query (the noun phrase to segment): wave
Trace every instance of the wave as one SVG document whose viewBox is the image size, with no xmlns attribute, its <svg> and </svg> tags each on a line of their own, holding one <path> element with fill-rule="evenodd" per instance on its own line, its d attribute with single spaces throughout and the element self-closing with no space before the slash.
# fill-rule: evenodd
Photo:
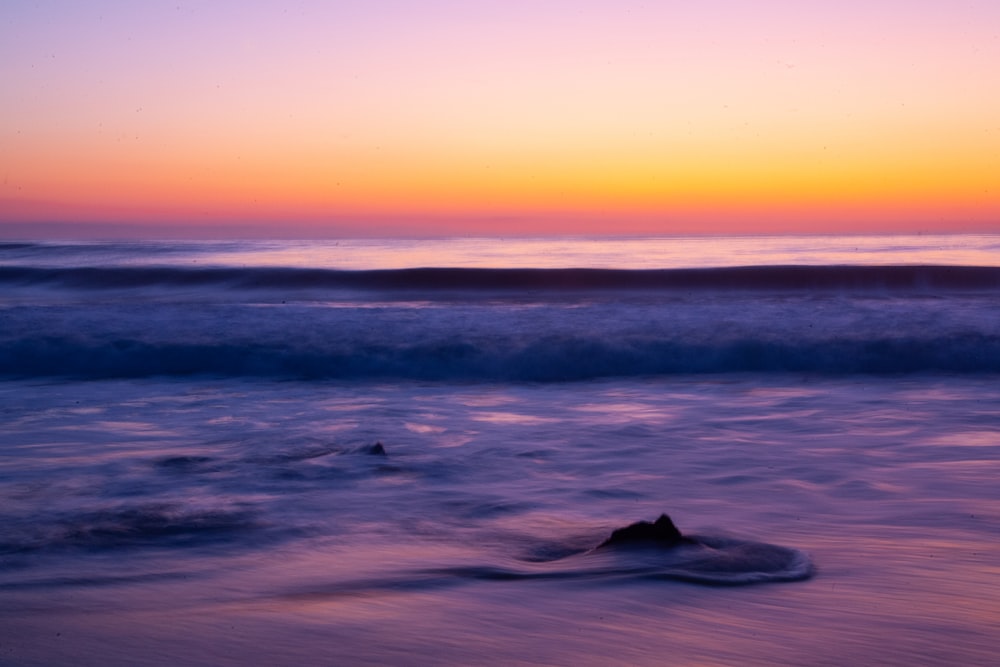
<svg viewBox="0 0 1000 667">
<path fill-rule="evenodd" d="M 361 595 L 374 596 L 410 591 L 430 590 L 477 582 L 581 581 L 619 583 L 634 581 L 673 581 L 714 586 L 729 586 L 800 581 L 815 575 L 815 568 L 808 554 L 798 549 L 725 537 L 699 536 L 697 544 L 671 549 L 630 549 L 615 553 L 591 551 L 548 562 L 522 563 L 517 566 L 503 565 L 465 565 L 405 572 L 380 578 L 332 583 L 317 583 L 281 594 L 283 598 L 320 600 Z"/>
<path fill-rule="evenodd" d="M 1000 290 L 1000 267 L 978 266 L 922 265 L 863 266 L 857 265 L 812 266 L 790 265 L 673 269 L 549 269 L 419 268 L 372 270 L 347 270 L 277 267 L 228 268 L 138 267 L 93 267 L 49 268 L 33 266 L 0 266 L 0 286 L 44 286 L 83 290 L 153 287 L 223 287 L 233 289 L 304 289 L 401 291 L 482 290 L 512 291 L 535 290 L 571 291 L 588 290 L 816 290 Z"/>
<path fill-rule="evenodd" d="M 232 534 L 259 529 L 261 525 L 255 516 L 247 509 L 227 509 L 195 510 L 168 504 L 148 504 L 135 507 L 121 507 L 83 513 L 66 517 L 49 525 L 40 524 L 36 521 L 30 526 L 13 526 L 14 530 L 0 535 L 0 556 L 50 549 L 83 548 L 96 550 L 159 544 L 174 546 L 184 546 L 228 541 Z"/>
<path fill-rule="evenodd" d="M 505 567 L 477 567 L 449 568 L 440 572 L 463 578 L 500 581 L 541 579 L 594 578 L 631 578 L 680 581 L 710 585 L 741 585 L 757 583 L 797 581 L 810 578 L 816 572 L 813 563 L 806 552 L 793 548 L 720 536 L 697 536 L 694 543 L 672 548 L 646 547 L 624 549 L 616 553 L 604 553 L 594 550 L 536 564 L 530 569 L 517 569 Z"/>
<path fill-rule="evenodd" d="M 931 372 L 975 373 L 1000 372 L 1000 334 L 970 333 L 953 335 L 862 338 L 795 339 L 741 338 L 702 342 L 633 337 L 610 340 L 596 336 L 548 336 L 526 341 L 512 336 L 474 343 L 449 340 L 392 344 L 357 341 L 324 346 L 218 342 L 190 343 L 119 339 L 103 341 L 47 336 L 0 342 L 0 375 L 10 378 L 63 377 L 83 379 L 205 376 L 315 380 L 338 379 L 374 379 L 556 382 L 621 377 L 750 372 L 763 373 L 880 374 Z"/>
</svg>

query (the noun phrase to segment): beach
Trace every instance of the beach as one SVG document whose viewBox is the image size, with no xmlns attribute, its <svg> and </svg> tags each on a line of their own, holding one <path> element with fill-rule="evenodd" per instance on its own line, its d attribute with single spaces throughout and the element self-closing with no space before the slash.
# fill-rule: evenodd
<svg viewBox="0 0 1000 667">
<path fill-rule="evenodd" d="M 1000 441 L 1000 316 L 996 315 L 998 237 L 981 236 L 580 240 L 576 239 L 288 242 L 11 243 L 0 245 L 0 412 L 0 665 L 458 664 L 595 665 L 989 665 L 997 653 Z M 698 566 L 625 551 L 594 550 L 614 529 L 668 513 L 683 533 L 714 544 L 771 545 L 805 555 L 810 567 L 755 579 L 739 551 Z"/>
</svg>

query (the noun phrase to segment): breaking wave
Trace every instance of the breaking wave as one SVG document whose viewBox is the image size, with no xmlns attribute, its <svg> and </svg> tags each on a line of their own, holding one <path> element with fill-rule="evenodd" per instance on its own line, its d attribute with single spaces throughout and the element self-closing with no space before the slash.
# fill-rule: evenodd
<svg viewBox="0 0 1000 667">
<path fill-rule="evenodd" d="M 978 333 L 946 335 L 886 335 L 872 338 L 834 337 L 822 339 L 744 337 L 712 341 L 660 339 L 654 337 L 608 338 L 598 335 L 545 335 L 527 340 L 508 334 L 478 343 L 447 338 L 418 342 L 332 341 L 325 345 L 310 341 L 279 343 L 189 342 L 156 342 L 133 339 L 98 340 L 60 336 L 40 336 L 0 342 L 0 375 L 11 377 L 67 377 L 88 379 L 207 375 L 211 376 L 310 379 L 369 379 L 462 380 L 554 382 L 616 377 L 745 372 L 780 372 L 844 374 L 939 372 L 1000 372 L 1000 334 Z"/>
<path fill-rule="evenodd" d="M 48 286 L 80 290 L 164 287 L 220 287 L 232 289 L 294 289 L 439 291 L 486 290 L 506 291 L 537 290 L 570 291 L 616 289 L 657 290 L 1000 290 L 1000 267 L 921 265 L 871 266 L 833 266 L 757 266 L 706 268 L 635 270 L 610 269 L 550 269 L 420 268 L 373 270 L 347 270 L 277 267 L 230 268 L 128 267 L 86 267 L 52 268 L 29 266 L 0 266 L 0 285 Z"/>
<path fill-rule="evenodd" d="M 600 378 L 743 372 L 835 373 L 1000 372 L 1000 323 L 995 305 L 1000 283 L 1000 267 L 938 266 L 766 266 L 664 270 L 431 268 L 350 271 L 301 268 L 76 267 L 0 266 L 0 287 L 6 300 L 0 325 L 0 377 L 65 377 L 82 379 L 205 376 L 298 379 L 382 379 L 557 382 Z"/>
</svg>

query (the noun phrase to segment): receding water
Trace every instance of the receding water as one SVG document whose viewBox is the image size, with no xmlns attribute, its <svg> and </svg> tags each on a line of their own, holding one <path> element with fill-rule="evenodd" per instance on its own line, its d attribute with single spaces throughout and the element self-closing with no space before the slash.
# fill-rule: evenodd
<svg viewBox="0 0 1000 667">
<path fill-rule="evenodd" d="M 271 290 L 171 276 L 136 286 L 88 286 L 22 272 L 6 279 L 0 333 L 0 602 L 0 665 L 472 664 L 601 665 L 991 665 L 1000 649 L 1000 554 L 1000 387 L 994 287 L 853 285 L 817 290 L 800 287 L 571 291 L 553 288 L 453 293 L 433 288 L 414 300 L 395 290 L 333 298 L 324 287 L 296 284 Z M 615 528 L 668 513 L 696 546 L 595 549 Z M 80 250 L 76 261 L 50 268 L 108 267 Z M 977 252 L 993 252 L 981 237 L 958 237 Z"/>
</svg>

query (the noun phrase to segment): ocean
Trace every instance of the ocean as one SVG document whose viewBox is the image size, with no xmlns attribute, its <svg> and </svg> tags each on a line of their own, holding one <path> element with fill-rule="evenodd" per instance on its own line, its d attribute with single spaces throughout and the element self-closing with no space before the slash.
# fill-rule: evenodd
<svg viewBox="0 0 1000 667">
<path fill-rule="evenodd" d="M 308 241 L 0 242 L 0 665 L 995 665 L 1000 646 L 1000 235 L 915 235 L 842 237 L 437 239 Z M 613 530 L 668 514 L 689 541 L 602 545 Z"/>
</svg>

